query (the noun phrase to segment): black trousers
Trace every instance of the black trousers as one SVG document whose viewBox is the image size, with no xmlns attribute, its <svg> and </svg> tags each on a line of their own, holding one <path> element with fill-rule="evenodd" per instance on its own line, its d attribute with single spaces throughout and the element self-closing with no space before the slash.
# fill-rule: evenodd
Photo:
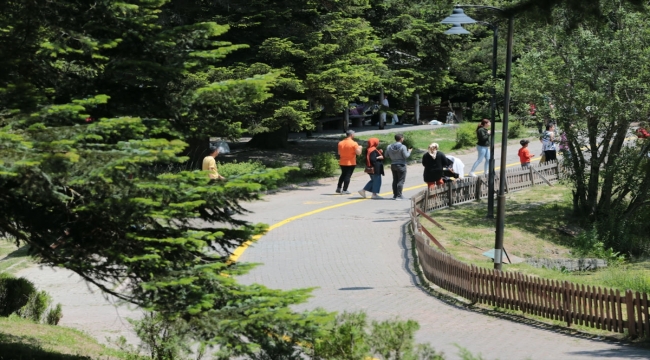
<svg viewBox="0 0 650 360">
<path fill-rule="evenodd" d="M 392 188 L 393 190 L 393 197 L 401 197 L 406 177 L 407 169 L 406 165 L 400 164 L 391 164 L 391 169 L 393 176 Z"/>
<path fill-rule="evenodd" d="M 546 150 L 548 151 L 544 151 L 545 155 L 545 161 L 547 162 L 553 160 L 557 160 L 556 151 L 557 150 Z"/>
<path fill-rule="evenodd" d="M 348 166 L 340 165 L 341 170 L 341 174 L 339 178 L 337 188 L 340 189 L 342 188 L 343 191 L 347 191 L 350 182 L 351 176 L 353 173 L 356 166 L 352 165 Z M 342 187 L 343 184 L 343 189 Z"/>
</svg>

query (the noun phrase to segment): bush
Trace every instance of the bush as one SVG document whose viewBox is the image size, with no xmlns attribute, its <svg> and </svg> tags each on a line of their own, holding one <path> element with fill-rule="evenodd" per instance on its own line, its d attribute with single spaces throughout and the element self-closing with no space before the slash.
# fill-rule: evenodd
<svg viewBox="0 0 650 360">
<path fill-rule="evenodd" d="M 456 144 L 453 149 L 459 149 L 469 147 L 471 147 L 475 145 L 477 141 L 476 128 L 476 124 L 470 123 L 463 123 L 457 128 L 456 137 Z"/>
<path fill-rule="evenodd" d="M 23 307 L 19 309 L 17 313 L 23 318 L 31 320 L 35 322 L 40 323 L 41 319 L 43 316 L 51 301 L 51 297 L 44 291 L 34 291 L 29 297 L 27 303 Z"/>
<path fill-rule="evenodd" d="M 234 177 L 242 175 L 246 175 L 254 173 L 260 173 L 266 170 L 266 166 L 258 161 L 253 161 L 239 162 L 235 161 L 231 163 L 218 163 L 217 166 L 219 174 L 227 178 Z"/>
<path fill-rule="evenodd" d="M 415 140 L 409 137 L 405 137 L 403 143 L 403 145 L 405 145 L 407 149 L 411 149 L 411 148 L 415 149 Z"/>
<path fill-rule="evenodd" d="M 23 278 L 15 278 L 9 275 L 2 274 L 0 277 L 0 316 L 6 317 L 13 313 L 18 311 L 28 303 L 32 294 L 36 293 L 36 288 L 32 282 Z"/>
<path fill-rule="evenodd" d="M 338 168 L 338 162 L 336 158 L 333 154 L 329 153 L 320 153 L 312 156 L 311 160 L 313 167 L 313 171 L 317 176 L 328 177 L 333 176 L 335 172 Z"/>
<path fill-rule="evenodd" d="M 58 325 L 63 315 L 62 314 L 62 306 L 59 302 L 54 308 L 50 308 L 50 309 L 47 314 L 45 320 L 48 325 Z"/>
<path fill-rule="evenodd" d="M 508 124 L 508 139 L 517 139 L 521 137 L 524 133 L 525 128 L 522 122 L 520 121 L 513 121 Z"/>
</svg>

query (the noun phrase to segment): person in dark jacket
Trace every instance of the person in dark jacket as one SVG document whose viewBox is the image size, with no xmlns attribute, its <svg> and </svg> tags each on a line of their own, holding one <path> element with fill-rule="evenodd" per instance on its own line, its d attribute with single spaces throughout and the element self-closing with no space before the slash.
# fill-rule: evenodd
<svg viewBox="0 0 650 360">
<path fill-rule="evenodd" d="M 424 180 L 428 185 L 431 190 L 436 185 L 443 185 L 444 167 L 448 164 L 448 160 L 443 152 L 438 151 L 438 143 L 431 143 L 428 148 L 428 152 L 423 156 L 422 161 L 424 168 L 424 172 L 423 176 Z"/>
<path fill-rule="evenodd" d="M 406 179 L 407 167 L 407 160 L 411 153 L 412 149 L 408 149 L 403 143 L 405 137 L 401 134 L 396 134 L 395 137 L 396 142 L 392 144 L 386 149 L 386 153 L 391 160 L 391 169 L 393 177 L 392 187 L 393 191 L 393 200 L 403 200 L 404 198 L 402 193 L 404 184 Z"/>
<path fill-rule="evenodd" d="M 483 119 L 480 124 L 476 129 L 477 139 L 477 144 L 478 158 L 473 165 L 469 174 L 470 177 L 476 177 L 475 170 L 480 164 L 485 159 L 484 168 L 484 173 L 488 174 L 489 161 L 490 153 L 489 147 L 490 135 L 490 131 L 489 129 L 491 124 L 488 119 Z"/>
<path fill-rule="evenodd" d="M 383 156 L 382 150 L 376 148 L 379 144 L 379 139 L 375 138 L 369 138 L 366 157 L 366 168 L 373 168 L 373 173 L 369 174 L 370 180 L 359 193 L 363 198 L 366 198 L 366 192 L 372 192 L 372 199 L 383 199 L 379 196 L 382 180 L 382 176 L 384 175 Z"/>
</svg>

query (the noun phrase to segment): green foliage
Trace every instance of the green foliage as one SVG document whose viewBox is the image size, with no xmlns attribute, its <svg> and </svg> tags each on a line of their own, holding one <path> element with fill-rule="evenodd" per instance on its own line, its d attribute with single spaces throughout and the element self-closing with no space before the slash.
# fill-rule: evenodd
<svg viewBox="0 0 650 360">
<path fill-rule="evenodd" d="M 604 243 L 601 239 L 598 232 L 597 226 L 593 225 L 591 229 L 580 233 L 574 239 L 572 245 L 576 250 L 576 253 L 584 257 L 591 256 L 606 260 L 609 266 L 614 266 L 622 264 L 625 260 L 625 257 L 611 248 L 606 248 Z"/>
<path fill-rule="evenodd" d="M 647 272 L 631 271 L 625 266 L 619 266 L 604 273 L 602 277 L 604 285 L 622 289 L 628 289 L 644 293 L 650 293 L 650 276 L 648 276 Z"/>
<path fill-rule="evenodd" d="M 312 167 L 313 165 L 313 171 L 316 175 L 324 177 L 329 177 L 333 176 L 335 172 L 338 168 L 338 162 L 334 154 L 328 153 L 319 153 L 321 154 L 316 154 L 311 157 Z"/>
<path fill-rule="evenodd" d="M 379 322 L 375 321 L 369 326 L 365 312 L 351 313 L 346 312 L 337 316 L 319 335 L 314 342 L 313 359 L 327 359 L 348 360 L 376 357 L 388 360 L 444 360 L 443 353 L 438 353 L 428 345 L 415 344 L 414 339 L 415 332 L 419 329 L 419 325 L 414 321 L 388 320 Z"/>
<path fill-rule="evenodd" d="M 233 176 L 226 182 L 210 181 L 205 173 L 182 167 L 189 158 L 180 156 L 195 138 L 211 136 L 234 137 L 250 124 L 246 113 L 272 99 L 271 92 L 282 75 L 263 66 L 230 78 L 221 74 L 232 72 L 218 67 L 226 55 L 244 48 L 221 39 L 228 27 L 212 22 L 212 16 L 200 20 L 184 12 L 181 1 L 106 1 L 100 2 L 40 1 L 30 2 L 10 1 L 0 16 L 0 42 L 5 50 L 0 60 L 0 190 L 0 233 L 11 235 L 18 245 L 29 244 L 38 263 L 66 267 L 119 299 L 164 314 L 167 319 L 182 318 L 194 327 L 194 338 L 217 341 L 222 348 L 237 347 L 238 355 L 257 351 L 270 330 L 280 336 L 297 332 L 305 318 L 287 307 L 306 300 L 309 290 L 275 291 L 258 285 L 244 286 L 234 280 L 253 266 L 229 261 L 234 249 L 265 231 L 266 225 L 252 224 L 237 218 L 246 211 L 239 203 L 258 199 L 261 191 L 282 181 L 291 168 L 258 171 Z M 21 303 L 2 303 L 3 311 L 21 309 L 29 299 L 20 295 Z M 306 104 L 298 102 L 287 105 L 298 108 Z M 280 117 L 293 115 L 285 110 Z"/>
<path fill-rule="evenodd" d="M 33 283 L 25 278 L 16 278 L 6 274 L 0 274 L 0 316 L 8 316 L 13 313 L 17 312 L 26 305 L 37 291 Z"/>
<path fill-rule="evenodd" d="M 526 129 L 521 121 L 513 121 L 508 124 L 508 139 L 518 139 L 522 137 L 525 133 Z"/>
<path fill-rule="evenodd" d="M 348 313 L 346 312 L 336 317 L 331 324 L 329 329 L 324 332 L 321 337 L 316 339 L 314 343 L 314 359 L 334 359 L 347 360 L 360 359 L 370 355 L 370 346 L 367 342 L 370 335 L 368 331 L 367 317 L 365 313 Z"/>
<path fill-rule="evenodd" d="M 378 355 L 383 359 L 440 360 L 444 359 L 442 353 L 436 353 L 428 344 L 424 345 L 416 345 L 414 338 L 415 332 L 419 329 L 419 325 L 413 320 L 402 321 L 398 320 L 386 320 L 388 321 L 373 322 L 371 335 L 368 341 L 374 353 Z"/>
<path fill-rule="evenodd" d="M 62 307 L 60 303 L 58 303 L 54 308 L 50 308 L 45 318 L 45 323 L 49 325 L 58 325 L 58 324 L 63 316 L 62 311 Z"/>
<path fill-rule="evenodd" d="M 181 319 L 168 319 L 158 313 L 147 312 L 140 320 L 129 320 L 141 342 L 137 348 L 127 345 L 125 341 L 120 342 L 121 349 L 131 354 L 130 358 L 134 359 L 142 359 L 144 358 L 158 360 L 189 359 L 194 353 L 192 349 L 193 344 L 190 333 L 191 329 L 187 322 Z M 203 346 L 199 346 L 199 352 L 196 357 L 197 359 L 201 358 L 205 349 Z M 143 353 L 147 354 L 147 356 L 138 356 Z"/>
<path fill-rule="evenodd" d="M 26 304 L 16 312 L 23 318 L 31 320 L 37 323 L 40 323 L 42 318 L 45 313 L 51 302 L 51 297 L 44 291 L 35 291 L 30 295 Z"/>
<path fill-rule="evenodd" d="M 262 173 L 266 170 L 266 166 L 259 161 L 248 160 L 250 161 L 225 163 L 218 162 L 217 166 L 218 168 L 219 174 L 227 178 L 233 178 L 239 176 L 253 174 L 258 174 Z"/>
<path fill-rule="evenodd" d="M 472 146 L 476 144 L 477 139 L 476 130 L 476 124 L 468 123 L 461 123 L 457 129 L 456 136 L 456 144 L 453 149 L 459 149 Z"/>
<path fill-rule="evenodd" d="M 573 16 L 568 16 L 566 8 L 557 8 L 553 14 L 553 26 L 535 29 L 535 48 L 523 53 L 516 65 L 513 87 L 514 101 L 553 105 L 553 113 L 561 130 L 565 131 L 572 156 L 567 163 L 571 170 L 569 180 L 573 185 L 575 193 L 575 214 L 597 225 L 600 238 L 606 248 L 637 255 L 645 254 L 650 246 L 647 236 L 639 236 L 636 230 L 648 223 L 639 217 L 650 193 L 650 161 L 641 154 L 647 153 L 648 141 L 638 145 L 625 140 L 634 122 L 646 118 L 650 110 L 650 72 L 644 70 L 650 48 L 644 39 L 650 30 L 644 17 L 617 3 L 600 1 L 597 6 L 607 10 L 608 16 L 600 21 L 580 24 L 574 31 L 566 32 Z"/>
</svg>

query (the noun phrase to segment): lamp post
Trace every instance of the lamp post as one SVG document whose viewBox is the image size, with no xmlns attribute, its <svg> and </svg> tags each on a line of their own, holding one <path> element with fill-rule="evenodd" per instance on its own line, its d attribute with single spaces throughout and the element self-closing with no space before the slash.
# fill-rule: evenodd
<svg viewBox="0 0 650 360">
<path fill-rule="evenodd" d="M 494 264 L 494 268 L 498 270 L 502 270 L 502 263 L 503 241 L 505 221 L 505 199 L 507 148 L 507 139 L 511 81 L 513 37 L 514 27 L 514 17 L 507 14 L 508 22 L 507 47 L 506 60 L 506 75 L 504 95 L 504 110 L 502 132 L 502 137 L 501 160 L 497 207 L 497 213 L 495 239 Z M 470 33 L 461 26 L 478 22 L 464 14 L 463 8 L 475 8 L 493 10 L 505 16 L 504 10 L 496 7 L 476 5 L 456 5 L 451 15 L 441 22 L 447 24 L 452 24 L 452 28 L 444 33 L 449 34 L 465 34 Z M 488 205 L 488 213 L 487 217 L 491 218 L 493 210 L 490 208 L 491 202 L 493 207 L 494 165 L 494 131 L 492 131 L 491 142 L 490 170 L 488 186 L 493 188 L 489 190 Z M 496 77 L 497 31 L 497 26 L 493 26 L 494 33 L 493 42 L 493 53 L 492 76 Z M 493 87 L 492 92 L 492 97 L 491 114 L 493 124 L 495 117 L 495 91 Z"/>
</svg>

